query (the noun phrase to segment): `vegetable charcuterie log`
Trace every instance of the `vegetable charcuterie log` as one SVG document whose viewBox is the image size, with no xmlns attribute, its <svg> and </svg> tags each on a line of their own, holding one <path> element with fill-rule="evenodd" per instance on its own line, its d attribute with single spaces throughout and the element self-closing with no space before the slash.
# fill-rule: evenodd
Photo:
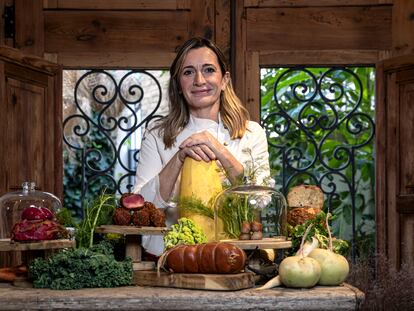
<svg viewBox="0 0 414 311">
<path fill-rule="evenodd" d="M 236 246 L 229 243 L 217 242 L 210 243 L 193 245 L 180 245 L 175 247 L 164 253 L 164 255 L 160 257 L 159 266 L 165 263 L 170 271 L 177 273 L 195 273 L 218 274 L 228 274 L 241 272 L 244 268 L 246 260 L 246 256 L 243 250 Z"/>
<path fill-rule="evenodd" d="M 204 162 L 206 161 L 197 161 L 191 158 L 187 157 L 184 162 L 182 169 L 180 188 L 180 202 L 186 199 L 192 201 L 200 200 L 206 207 L 206 208 L 211 210 L 209 214 L 214 215 L 214 212 L 212 204 L 215 196 L 222 191 L 222 185 L 219 171 L 220 171 L 216 161 Z M 215 237 L 214 221 L 214 217 L 209 217 L 196 213 L 183 204 L 179 204 L 180 212 L 180 217 L 185 217 L 194 221 L 205 232 L 208 241 L 214 241 Z"/>
</svg>

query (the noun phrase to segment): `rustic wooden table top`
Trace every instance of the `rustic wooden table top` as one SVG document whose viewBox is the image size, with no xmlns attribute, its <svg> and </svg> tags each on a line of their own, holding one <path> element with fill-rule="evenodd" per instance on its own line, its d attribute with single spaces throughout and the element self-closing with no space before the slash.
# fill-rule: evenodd
<svg viewBox="0 0 414 311">
<path fill-rule="evenodd" d="M 106 288 L 58 291 L 46 289 L 20 288 L 0 282 L 0 310 L 48 310 L 52 309 L 93 310 L 222 310 L 228 311 L 233 310 L 357 310 L 364 299 L 364 294 L 357 289 L 347 284 L 335 287 L 318 286 L 311 289 L 297 289 L 277 288 L 259 291 L 252 289 L 226 292 L 214 291 L 135 286 L 115 288 Z"/>
</svg>

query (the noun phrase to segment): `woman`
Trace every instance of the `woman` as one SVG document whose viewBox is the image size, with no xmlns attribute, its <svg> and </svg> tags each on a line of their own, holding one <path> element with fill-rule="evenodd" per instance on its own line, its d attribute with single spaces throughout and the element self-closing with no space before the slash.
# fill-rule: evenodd
<svg viewBox="0 0 414 311">
<path fill-rule="evenodd" d="M 256 171 L 257 183 L 261 183 L 269 176 L 268 149 L 265 131 L 256 123 L 248 120 L 249 116 L 247 111 L 235 95 L 223 53 L 209 40 L 202 38 L 193 38 L 184 43 L 180 49 L 170 69 L 169 98 L 169 114 L 147 130 L 144 136 L 138 162 L 136 184 L 133 190 L 142 194 L 146 200 L 151 201 L 159 208 L 165 208 L 169 206 L 168 202 L 178 193 L 177 187 L 181 169 L 185 158 L 190 157 L 198 161 L 206 161 L 217 160 L 225 171 L 229 181 L 233 184 L 243 176 L 246 169 L 251 169 L 251 163 L 261 169 Z M 148 251 L 154 254 L 160 254 L 163 250 L 162 238 L 153 237 L 149 239 L 144 237 L 143 245 Z M 167 217 L 167 224 L 170 226 L 171 222 Z"/>
</svg>

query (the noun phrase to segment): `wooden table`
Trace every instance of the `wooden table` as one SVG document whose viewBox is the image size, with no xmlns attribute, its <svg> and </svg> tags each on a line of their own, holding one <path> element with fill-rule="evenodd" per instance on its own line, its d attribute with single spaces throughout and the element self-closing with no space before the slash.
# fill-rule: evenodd
<svg viewBox="0 0 414 311">
<path fill-rule="evenodd" d="M 228 292 L 166 288 L 144 287 L 139 286 L 102 289 L 92 289 L 57 291 L 47 289 L 19 288 L 7 284 L 0 284 L 0 310 L 46 310 L 55 309 L 78 310 L 192 310 L 196 311 L 223 310 L 227 311 L 236 310 L 351 310 L 358 310 L 364 298 L 364 294 L 356 288 L 346 284 L 342 286 L 330 287 L 317 286 L 311 289 L 297 289 L 277 288 L 259 291 L 252 289 Z"/>
</svg>

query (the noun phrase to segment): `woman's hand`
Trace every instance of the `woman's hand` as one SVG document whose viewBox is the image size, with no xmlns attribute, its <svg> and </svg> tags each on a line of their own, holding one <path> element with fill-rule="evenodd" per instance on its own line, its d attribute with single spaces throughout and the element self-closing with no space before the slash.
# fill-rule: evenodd
<svg viewBox="0 0 414 311">
<path fill-rule="evenodd" d="M 242 165 L 224 145 L 222 145 L 209 131 L 201 131 L 203 132 L 196 133 L 190 136 L 183 141 L 179 147 L 178 158 L 182 163 L 187 155 L 198 161 L 203 160 L 207 162 L 214 160 L 218 160 L 226 172 L 232 184 L 236 183 L 241 176 L 243 176 L 244 170 Z"/>
<path fill-rule="evenodd" d="M 207 145 L 201 144 L 199 145 L 195 145 L 193 146 L 180 148 L 178 152 L 178 157 L 181 162 L 185 162 L 184 161 L 187 156 L 192 158 L 197 161 L 201 161 L 202 160 L 206 162 L 217 159 L 214 153 Z"/>
<path fill-rule="evenodd" d="M 184 156 L 189 156 L 198 161 L 203 160 L 207 162 L 212 160 L 221 159 L 224 151 L 225 153 L 227 150 L 210 132 L 206 131 L 201 131 L 203 132 L 196 133 L 190 136 L 183 141 L 179 147 L 184 157 L 182 159 L 186 157 Z"/>
</svg>

